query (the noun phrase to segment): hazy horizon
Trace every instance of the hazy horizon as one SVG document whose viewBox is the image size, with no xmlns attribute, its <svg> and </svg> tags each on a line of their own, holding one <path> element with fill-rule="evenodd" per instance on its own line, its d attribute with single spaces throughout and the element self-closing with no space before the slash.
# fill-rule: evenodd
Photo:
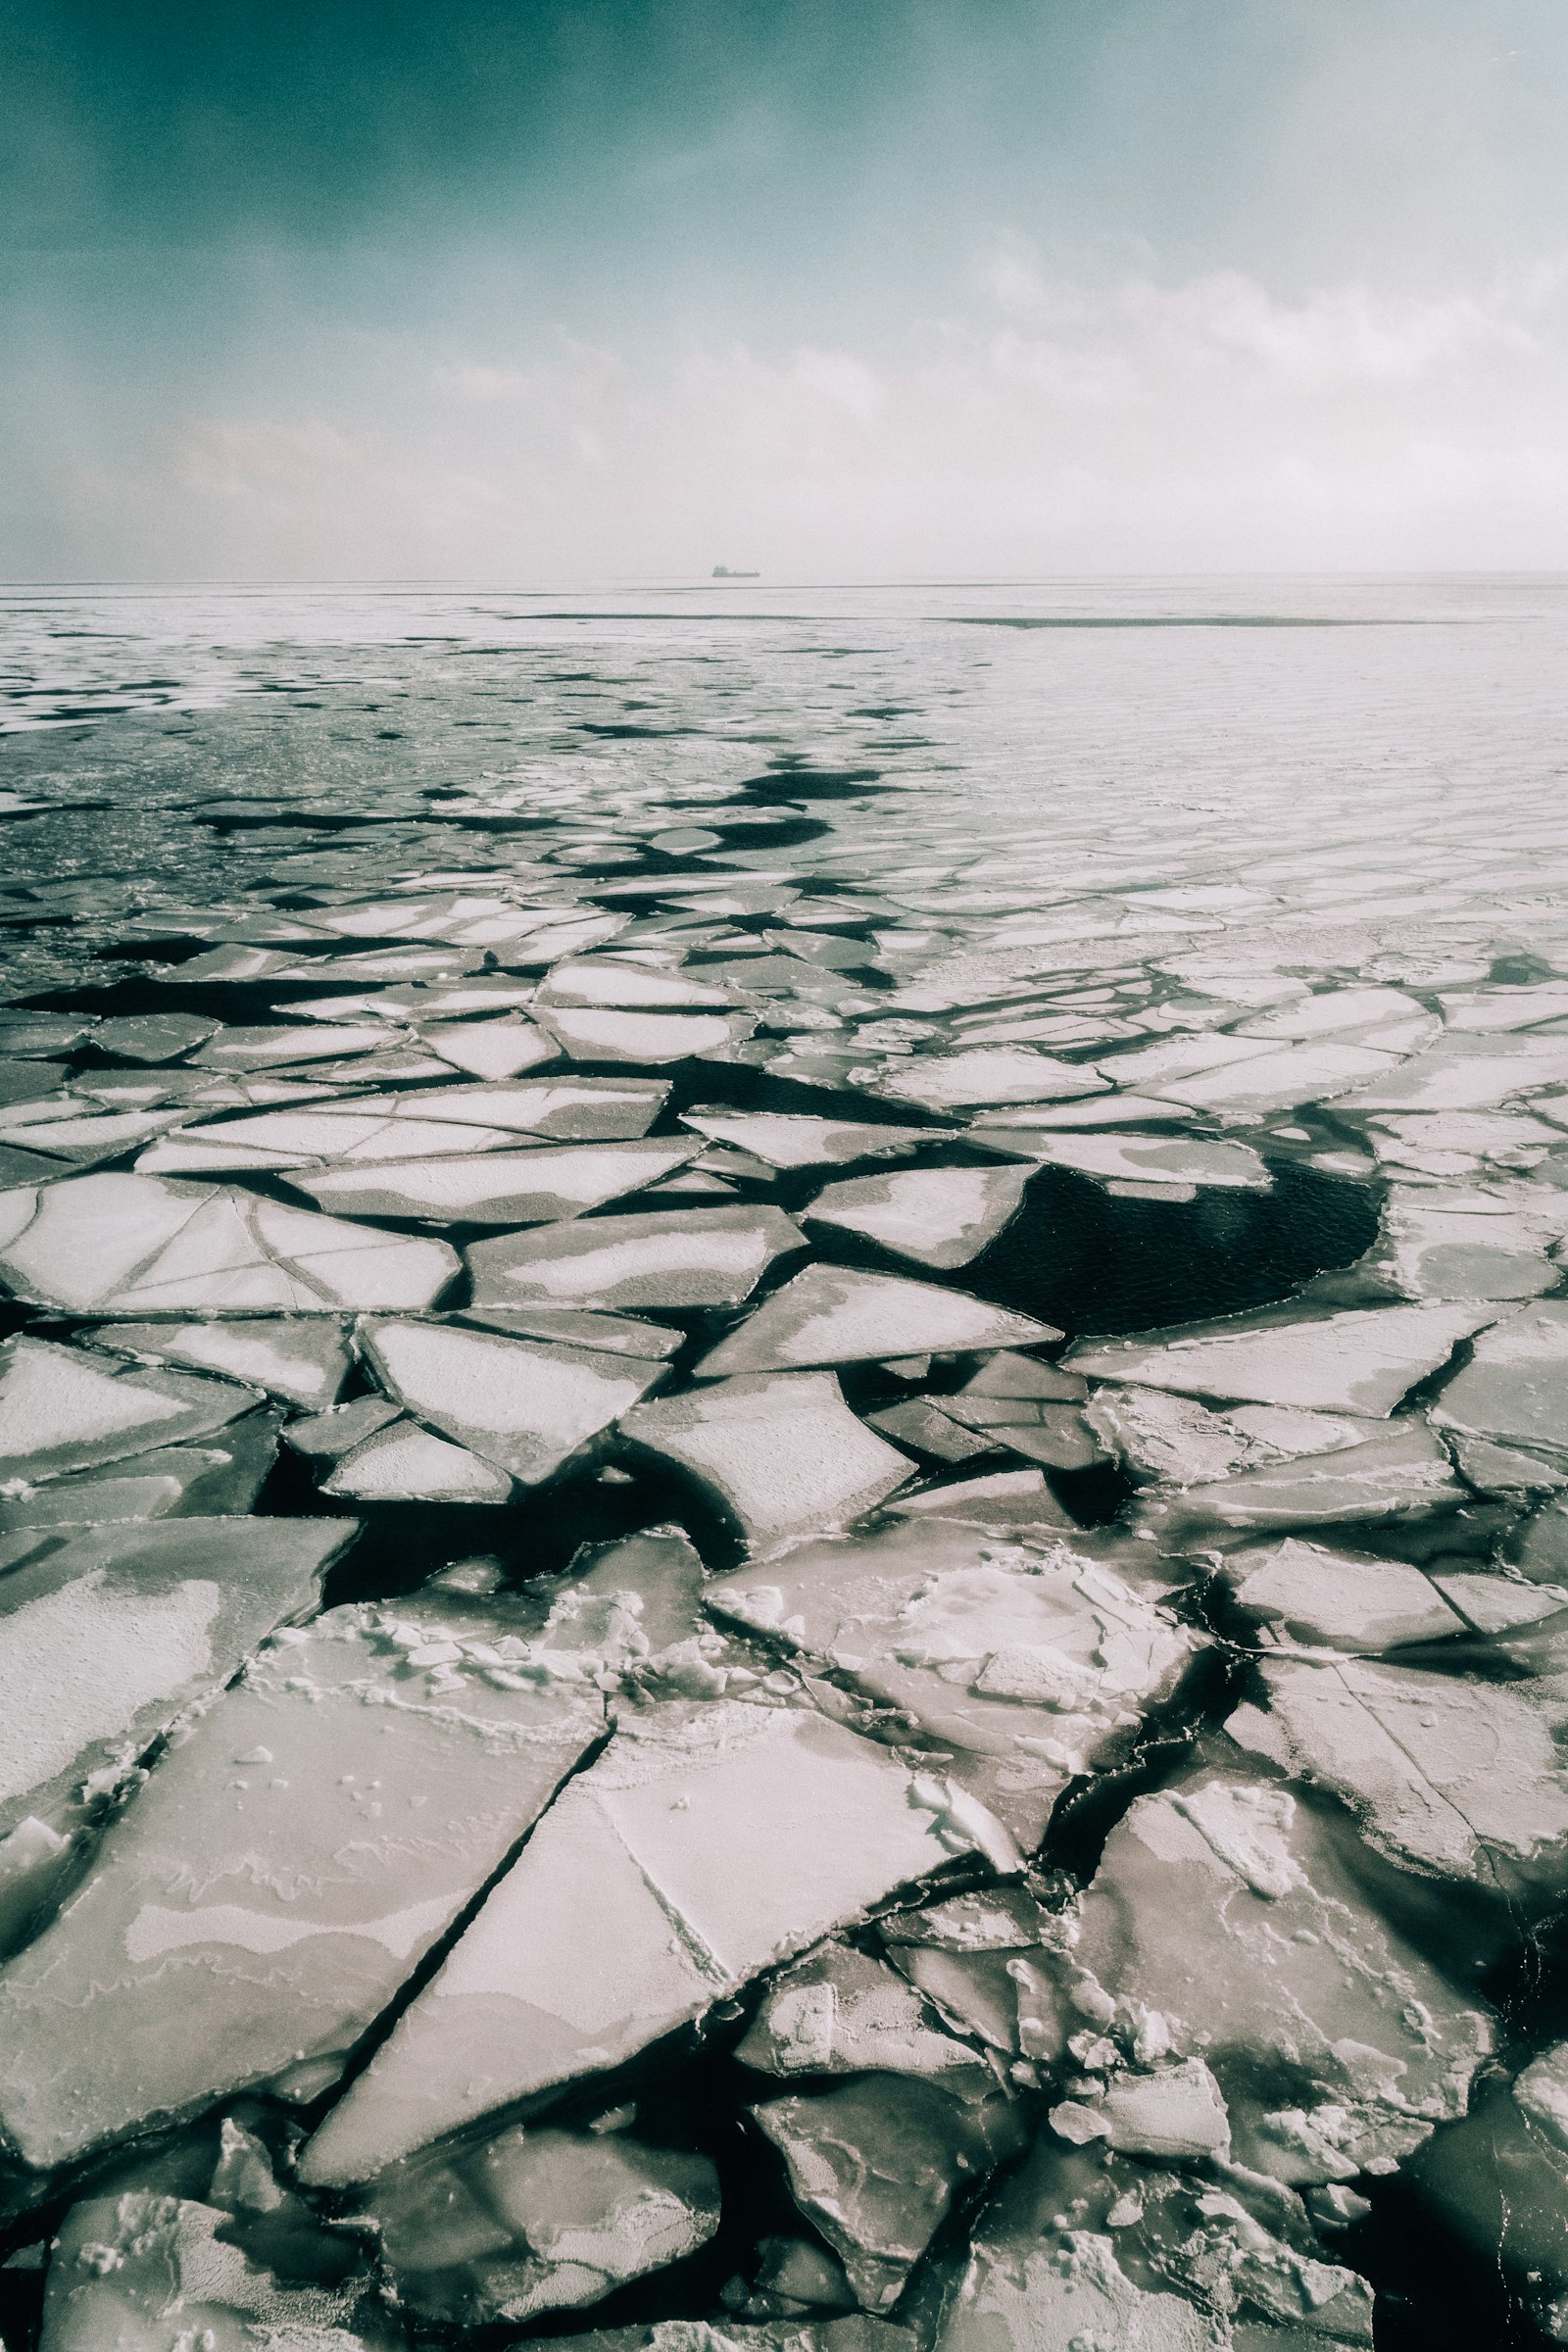
<svg viewBox="0 0 1568 2352">
<path fill-rule="evenodd" d="M 210 20 L 167 0 L 129 14 L 95 0 L 7 0 L 0 40 L 13 141 L 0 172 L 0 575 L 28 582 L 514 582 L 701 578 L 719 563 L 804 582 L 1151 575 L 1551 571 L 1568 565 L 1568 426 L 1563 410 L 1568 198 L 1557 128 L 1568 84 L 1568 26 L 1543 0 L 1507 0 L 1481 23 L 1457 0 L 1115 1 L 923 0 L 836 11 L 815 0 L 666 0 L 662 7 L 456 0 L 440 11 L 326 0 L 300 22 L 245 0 Z"/>
</svg>

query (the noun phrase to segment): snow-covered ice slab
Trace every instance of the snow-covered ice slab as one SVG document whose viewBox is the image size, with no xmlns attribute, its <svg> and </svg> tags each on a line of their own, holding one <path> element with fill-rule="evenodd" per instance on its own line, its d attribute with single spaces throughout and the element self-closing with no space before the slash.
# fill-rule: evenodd
<svg viewBox="0 0 1568 2352">
<path fill-rule="evenodd" d="M 0 1345 L 0 1480 L 38 1479 L 117 1461 L 212 1434 L 260 1403 L 259 1392 L 222 1380 L 126 1365 L 114 1357 L 23 1335 Z"/>
<path fill-rule="evenodd" d="M 772 1167 L 783 1170 L 821 1165 L 845 1164 L 867 1158 L 905 1155 L 954 1139 L 959 1130 L 938 1126 L 910 1127 L 830 1119 L 799 1113 L 730 1113 L 705 1107 L 682 1114 L 682 1123 L 713 1142 L 737 1148 Z"/>
<path fill-rule="evenodd" d="M 1061 1337 L 1056 1328 L 956 1291 L 906 1279 L 816 1263 L 792 1279 L 703 1358 L 696 1370 L 703 1379 L 945 1352 L 976 1352 L 1036 1345 Z"/>
<path fill-rule="evenodd" d="M 1365 1263 L 1388 1285 L 1405 1298 L 1506 1301 L 1534 1298 L 1556 1287 L 1562 1273 L 1547 1253 L 1561 1238 L 1565 1213 L 1558 1195 L 1547 1196 L 1557 1210 L 1534 1214 L 1525 1188 L 1503 1192 L 1394 1185 L 1384 1200 L 1379 1240 Z"/>
<path fill-rule="evenodd" d="M 912 1463 L 850 1412 L 834 1374 L 826 1372 L 730 1379 L 697 1392 L 636 1407 L 621 1422 L 624 1437 L 680 1466 L 700 1483 L 756 1548 L 766 1550 L 805 1533 L 843 1526 L 876 1506 L 912 1475 Z"/>
<path fill-rule="evenodd" d="M 1430 1412 L 1434 1425 L 1466 1436 L 1524 1446 L 1560 1467 L 1568 1465 L 1568 1302 L 1547 1298 L 1509 1315 L 1477 1339 L 1468 1363 L 1446 1384 Z"/>
<path fill-rule="evenodd" d="M 322 1493 L 333 1497 L 367 1502 L 418 1501 L 471 1504 L 504 1504 L 513 1498 L 512 1477 L 469 1449 L 437 1435 L 408 1417 L 400 1416 L 342 1453 L 321 1485 Z"/>
<path fill-rule="evenodd" d="M 649 1359 L 512 1338 L 451 1324 L 388 1321 L 366 1324 L 362 1342 L 380 1382 L 411 1413 L 525 1486 L 542 1484 L 625 1413 L 664 1375 L 662 1364 Z"/>
<path fill-rule="evenodd" d="M 367 2180 L 394 2160 L 530 2094 L 616 2065 L 946 1860 L 963 1838 L 904 1764 L 846 1729 L 812 1713 L 725 1702 L 693 1710 L 675 1706 L 624 1717 L 608 1752 L 563 1793 L 442 1967 L 302 2154 L 302 2178 L 322 2186 Z"/>
<path fill-rule="evenodd" d="M 1029 1138 L 1021 1129 L 1009 1144 L 1006 1131 L 999 1130 L 984 1133 L 999 1148 L 1015 1149 L 1047 1164 L 1063 1167 L 1101 1182 L 1125 1181 L 1204 1189 L 1265 1191 L 1271 1188 L 1272 1176 L 1259 1154 L 1244 1144 L 1195 1138 L 1174 1140 L 1127 1134 Z"/>
<path fill-rule="evenodd" d="M 711 1580 L 707 1596 L 710 1611 L 838 1670 L 870 1698 L 912 1719 L 926 1737 L 956 1757 L 950 1770 L 1005 1820 L 1025 1846 L 1037 1843 L 1054 1796 L 1070 1776 L 1086 1770 L 1128 1715 L 1169 1694 L 1191 1656 L 1191 1637 L 1164 1612 L 1111 1572 L 1060 1543 L 1004 1544 L 948 1521 L 935 1519 L 854 1540 L 805 1544 L 760 1570 L 743 1569 Z"/>
<path fill-rule="evenodd" d="M 721 1307 L 742 1304 L 777 1256 L 807 1247 L 799 1227 L 778 1208 L 757 1205 L 640 1213 L 594 1219 L 527 1234 L 499 1236 L 469 1246 L 475 1306 L 503 1306 L 529 1302 L 613 1309 Z"/>
<path fill-rule="evenodd" d="M 1245 1470 L 1212 1484 L 1191 1486 L 1170 1496 L 1151 1490 L 1139 1502 L 1140 1523 L 1179 1544 L 1190 1535 L 1206 1531 L 1254 1530 L 1412 1518 L 1460 1507 L 1471 1495 L 1455 1476 L 1449 1458 L 1424 1422 L 1404 1420 L 1391 1424 L 1366 1442 Z"/>
<path fill-rule="evenodd" d="M 354 1216 L 509 1224 L 542 1223 L 571 1217 L 665 1177 L 697 1155 L 697 1146 L 647 1138 L 623 1142 L 488 1152 L 398 1161 L 375 1170 L 343 1167 L 317 1174 L 298 1173 L 291 1181 L 322 1205 Z"/>
<path fill-rule="evenodd" d="M 1213 1776 L 1138 1799 L 1112 1833 L 1082 1907 L 1077 2005 L 1132 2043 L 1141 2020 L 1153 2013 L 1173 2057 L 1201 2056 L 1224 2093 L 1237 2161 L 1294 2186 L 1350 2179 L 1370 2161 L 1400 2157 L 1464 2109 L 1470 2081 L 1491 2044 L 1490 2028 L 1395 1931 L 1376 1920 L 1335 1845 L 1333 1831 L 1283 1789 Z"/>
<path fill-rule="evenodd" d="M 1091 1066 L 1074 1064 L 1027 1047 L 994 1047 L 944 1054 L 921 1055 L 900 1064 L 881 1079 L 879 1092 L 937 1110 L 997 1104 L 1058 1101 L 1106 1092 L 1111 1082 Z"/>
<path fill-rule="evenodd" d="M 106 1173 L 0 1196 L 0 1282 L 30 1303 L 64 1307 L 74 1313 L 125 1315 L 280 1312 L 416 1311 L 430 1305 L 461 1268 L 457 1253 L 440 1240 L 394 1235 L 239 1192 L 126 1173 Z"/>
<path fill-rule="evenodd" d="M 1369 1416 L 1387 1416 L 1412 1387 L 1445 1364 L 1456 1347 L 1495 1318 L 1489 1306 L 1443 1302 L 1293 1317 L 1276 1310 L 1124 1340 L 1079 1342 L 1062 1359 L 1069 1368 L 1094 1378 L 1197 1396 Z"/>
<path fill-rule="evenodd" d="M 295 1404 L 319 1410 L 333 1403 L 351 1365 L 342 1332 L 326 1321 L 258 1316 L 220 1321 L 110 1325 L 86 1336 L 94 1345 L 109 1351 L 220 1373 L 245 1382 Z"/>
<path fill-rule="evenodd" d="M 1491 1884 L 1520 1877 L 1558 1885 L 1568 1834 L 1568 1776 L 1564 1770 L 1568 1705 L 1526 1683 L 1506 1685 L 1348 1658 L 1333 1665 L 1270 1659 L 1261 1666 L 1269 1711 L 1246 1704 L 1231 1716 L 1226 1728 L 1240 1743 L 1338 1791 L 1361 1818 L 1368 1841 L 1396 1862 L 1427 1874 Z"/>
<path fill-rule="evenodd" d="M 750 1038 L 758 1023 L 752 1012 L 654 1012 L 555 1004 L 539 1008 L 541 1016 L 572 1060 L 660 1066 L 717 1052 Z"/>
<path fill-rule="evenodd" d="M 193 1518 L 47 1531 L 27 1557 L 0 1578 L 0 1830 L 9 1831 L 25 1815 L 52 1812 L 90 1777 L 130 1762 L 192 1701 L 220 1687 L 265 1637 L 317 1604 L 320 1575 L 359 1533 L 353 1519 Z"/>
<path fill-rule="evenodd" d="M 427 2321 L 469 2328 L 529 2320 L 541 2313 L 592 2304 L 630 2280 L 684 2258 L 713 2237 L 720 2219 L 719 2180 L 707 2155 L 645 2145 L 620 2134 L 512 2128 L 473 2147 L 394 2166 L 378 2178 L 366 2207 L 379 2227 L 381 2251 L 402 2305 Z"/>
<path fill-rule="evenodd" d="M 590 1681 L 527 1684 L 507 1665 L 509 1650 L 523 1655 L 517 1607 L 433 1592 L 404 1603 L 342 1607 L 272 1645 L 162 1760 L 147 1787 L 110 1834 L 69 1910 L 0 1975 L 0 2128 L 28 2162 L 43 2167 L 311 2060 L 344 2057 L 497 1867 L 602 1729 L 602 1699 Z"/>
<path fill-rule="evenodd" d="M 725 991 L 683 972 L 662 970 L 625 959 L 585 957 L 557 963 L 535 999 L 540 1008 L 604 1006 L 649 1011 L 718 1007 L 727 1008 L 730 1001 Z"/>
<path fill-rule="evenodd" d="M 963 1265 L 981 1253 L 1011 1219 L 1021 1203 L 1028 1174 L 1013 1167 L 969 1167 L 899 1172 L 850 1179 L 827 1186 L 803 1213 L 808 1223 L 834 1226 L 867 1237 L 890 1252 L 944 1271 Z"/>
<path fill-rule="evenodd" d="M 1385 1076 L 1373 1078 L 1357 1088 L 1345 1106 L 1357 1111 L 1474 1110 L 1494 1108 L 1517 1095 L 1568 1083 L 1568 1039 L 1458 1035 L 1446 1037 Z"/>
<path fill-rule="evenodd" d="M 514 1014 L 497 1019 L 472 1021 L 432 1021 L 418 1029 L 421 1046 L 454 1068 L 482 1079 L 504 1081 L 558 1057 L 556 1041 L 534 1024 Z"/>
<path fill-rule="evenodd" d="M 1326 1043 L 1289 1047 L 1189 1076 L 1151 1081 L 1151 1091 L 1198 1109 L 1266 1112 L 1334 1100 L 1397 1068 L 1398 1055 L 1360 1045 Z"/>
<path fill-rule="evenodd" d="M 1232 1553 L 1220 1566 L 1238 1608 L 1277 1638 L 1350 1651 L 1375 1653 L 1403 1644 L 1439 1640 L 1466 1631 L 1466 1620 L 1417 1566 L 1359 1553 L 1343 1553 L 1292 1538 L 1273 1545 Z"/>
</svg>

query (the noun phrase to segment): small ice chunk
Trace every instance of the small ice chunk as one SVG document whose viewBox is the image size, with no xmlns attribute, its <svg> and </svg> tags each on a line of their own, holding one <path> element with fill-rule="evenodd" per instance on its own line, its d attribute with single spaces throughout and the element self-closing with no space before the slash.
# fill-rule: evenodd
<svg viewBox="0 0 1568 2352">
<path fill-rule="evenodd" d="M 773 2099 L 753 2110 L 757 2123 L 785 2158 L 795 2201 L 839 2254 L 861 2306 L 876 2313 L 890 2308 L 956 2197 L 1028 2143 L 1021 2108 L 999 2093 L 973 2102 L 951 2095 L 934 2082 L 870 2073 L 818 2096 Z"/>
<path fill-rule="evenodd" d="M 591 2304 L 633 2279 L 687 2257 L 714 2235 L 721 2214 L 717 2172 L 707 2155 L 642 2145 L 624 2136 L 514 2128 L 474 2146 L 393 2166 L 379 2176 L 365 2207 L 381 2229 L 381 2250 L 401 2303 L 423 2321 L 466 2328 L 529 2321 L 541 2313 Z"/>
<path fill-rule="evenodd" d="M 836 1226 L 865 1236 L 893 1253 L 943 1270 L 966 1264 L 985 1250 L 1016 1213 L 1023 1197 L 1027 1174 L 1015 1168 L 972 1167 L 908 1171 L 848 1180 L 827 1186 L 803 1213 L 808 1224 Z"/>
<path fill-rule="evenodd" d="M 734 1378 L 686 1395 L 638 1406 L 623 1419 L 625 1438 L 676 1462 L 701 1483 L 735 1521 L 753 1545 L 766 1550 L 806 1531 L 847 1524 L 882 1500 L 910 1476 L 910 1461 L 867 1428 L 847 1408 L 836 1377 L 827 1372 Z"/>
</svg>

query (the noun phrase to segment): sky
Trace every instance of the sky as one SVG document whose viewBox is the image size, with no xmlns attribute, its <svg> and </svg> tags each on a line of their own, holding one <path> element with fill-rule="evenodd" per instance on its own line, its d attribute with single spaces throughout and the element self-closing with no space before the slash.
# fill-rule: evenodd
<svg viewBox="0 0 1568 2352">
<path fill-rule="evenodd" d="M 718 562 L 793 581 L 1036 577 L 1087 572 L 1568 569 L 1568 9 L 1563 0 L 0 0 L 0 576 L 14 581 L 444 579 L 520 586 L 705 575 Z"/>
</svg>

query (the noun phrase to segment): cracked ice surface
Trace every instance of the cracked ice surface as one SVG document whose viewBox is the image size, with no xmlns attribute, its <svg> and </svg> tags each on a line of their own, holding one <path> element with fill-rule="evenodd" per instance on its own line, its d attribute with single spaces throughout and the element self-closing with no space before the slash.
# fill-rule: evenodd
<svg viewBox="0 0 1568 2352">
<path fill-rule="evenodd" d="M 842 598 L 807 631 L 753 582 L 746 611 L 575 598 L 571 628 L 490 596 L 63 604 L 65 636 L 18 604 L 0 917 L 10 976 L 0 1052 L 0 2327 L 11 2352 L 340 2352 L 580 2332 L 583 2352 L 1019 2352 L 1077 2342 L 1197 2352 L 1568 2339 L 1568 1988 L 1557 1927 L 1568 1871 L 1567 968 L 1559 722 L 1521 649 L 1559 591 L 1464 588 L 1293 589 L 1267 630 L 1080 624 L 1249 617 L 1230 589 L 1097 589 L 1054 637 L 1054 590 Z M 1282 626 L 1299 618 L 1446 618 L 1443 631 Z M 92 727 L 91 870 L 74 742 Z"/>
</svg>

